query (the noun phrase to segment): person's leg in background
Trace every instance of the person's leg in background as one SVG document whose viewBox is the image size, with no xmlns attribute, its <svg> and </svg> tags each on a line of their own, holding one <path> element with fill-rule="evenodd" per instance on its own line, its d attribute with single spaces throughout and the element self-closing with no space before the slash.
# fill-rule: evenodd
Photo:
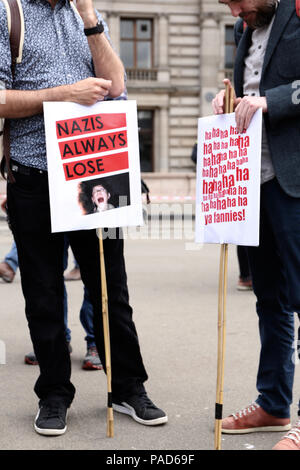
<svg viewBox="0 0 300 470">
<path fill-rule="evenodd" d="M 0 278 L 2 278 L 5 282 L 9 283 L 13 282 L 15 275 L 19 265 L 18 259 L 18 255 L 16 245 L 14 240 L 13 243 L 11 247 L 11 250 L 7 254 L 4 259 L 0 264 Z"/>
<path fill-rule="evenodd" d="M 243 291 L 248 290 L 252 290 L 252 282 L 249 263 L 247 249 L 247 247 L 243 246 L 237 246 L 237 253 L 239 268 L 239 278 L 237 286 L 237 289 Z"/>
<path fill-rule="evenodd" d="M 79 315 L 81 323 L 86 333 L 85 340 L 87 344 L 87 351 L 84 359 L 81 367 L 85 370 L 101 370 L 103 369 L 96 346 L 93 329 L 93 309 L 88 292 L 84 285 L 84 296 L 82 304 Z M 66 270 L 68 265 L 68 251 L 70 244 L 69 239 L 67 235 L 65 235 L 64 260 L 64 270 Z M 68 280 L 81 280 L 81 277 L 79 265 L 75 257 L 74 258 L 74 269 L 78 270 L 76 275 L 77 279 L 73 278 Z M 64 283 L 65 293 L 65 318 L 67 318 L 67 293 L 66 288 Z M 70 337 L 70 331 L 67 327 L 66 332 L 67 342 Z M 66 281 L 66 275 L 65 278 Z M 67 320 L 66 323 L 67 326 Z"/>
<path fill-rule="evenodd" d="M 87 288 L 84 285 L 84 296 L 82 305 L 80 311 L 80 320 L 83 327 L 86 333 L 85 340 L 87 344 L 87 352 L 83 362 L 82 367 L 85 370 L 99 370 L 103 369 L 99 355 L 96 346 L 95 338 L 94 334 L 93 317 L 94 315 L 93 308 Z M 99 316 L 102 317 L 102 312 L 99 312 Z"/>
<path fill-rule="evenodd" d="M 69 346 L 69 350 L 71 354 L 72 350 L 70 343 L 71 343 L 71 331 L 68 326 L 68 297 L 65 282 L 64 283 L 64 320 L 65 328 L 66 340 Z M 64 272 L 67 268 L 68 264 L 68 255 L 69 241 L 67 235 L 65 235 L 64 238 L 64 245 L 63 262 L 63 266 Z"/>
<path fill-rule="evenodd" d="M 74 257 L 74 267 L 67 273 L 64 276 L 65 281 L 74 281 L 81 280 L 81 275 L 79 266 L 76 259 Z"/>
</svg>

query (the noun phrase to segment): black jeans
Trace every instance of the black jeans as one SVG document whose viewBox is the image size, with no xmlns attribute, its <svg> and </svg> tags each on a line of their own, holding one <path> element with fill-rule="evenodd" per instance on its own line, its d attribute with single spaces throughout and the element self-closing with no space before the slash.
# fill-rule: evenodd
<svg viewBox="0 0 300 470">
<path fill-rule="evenodd" d="M 8 214 L 18 250 L 22 288 L 25 299 L 26 313 L 34 349 L 40 368 L 40 375 L 35 385 L 35 391 L 40 399 L 51 398 L 61 398 L 69 407 L 76 391 L 70 380 L 71 374 L 71 364 L 65 336 L 63 301 L 64 297 L 63 282 L 63 261 L 64 233 L 51 233 L 50 211 L 47 173 L 24 175 L 14 172 L 16 183 L 8 183 L 7 192 Z M 132 393 L 137 393 L 144 390 L 143 382 L 148 379 L 141 356 L 135 325 L 132 320 L 132 310 L 129 304 L 127 281 L 123 251 L 123 239 L 119 237 L 115 239 L 104 238 L 104 248 L 107 282 L 111 345 L 112 375 L 112 389 L 114 398 L 125 397 Z M 99 241 L 95 230 L 84 230 L 68 232 L 71 247 L 75 257 L 79 264 L 83 282 L 89 291 L 94 310 L 94 329 L 97 348 L 105 369 L 104 341 L 103 336 L 99 246 Z"/>
</svg>

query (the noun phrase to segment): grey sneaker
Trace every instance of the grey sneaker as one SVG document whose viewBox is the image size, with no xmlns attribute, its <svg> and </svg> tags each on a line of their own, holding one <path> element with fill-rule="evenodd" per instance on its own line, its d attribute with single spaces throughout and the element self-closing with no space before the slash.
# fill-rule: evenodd
<svg viewBox="0 0 300 470">
<path fill-rule="evenodd" d="M 90 346 L 92 347 L 88 347 L 87 352 L 82 365 L 82 369 L 87 370 L 102 370 L 103 368 L 102 364 L 95 346 Z"/>
<path fill-rule="evenodd" d="M 113 409 L 118 412 L 126 414 L 130 416 L 136 421 L 141 424 L 147 425 L 149 426 L 160 425 L 168 422 L 168 418 L 164 411 L 156 407 L 152 401 L 148 397 L 146 392 L 142 392 L 142 393 L 128 397 L 124 401 L 114 400 Z"/>
</svg>

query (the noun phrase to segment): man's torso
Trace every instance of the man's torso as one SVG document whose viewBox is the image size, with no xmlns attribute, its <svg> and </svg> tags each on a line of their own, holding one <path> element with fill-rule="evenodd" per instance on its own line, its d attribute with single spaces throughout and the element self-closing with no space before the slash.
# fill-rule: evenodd
<svg viewBox="0 0 300 470">
<path fill-rule="evenodd" d="M 80 18 L 67 1 L 59 0 L 54 11 L 46 0 L 21 0 L 24 12 L 25 34 L 22 62 L 16 66 L 15 77 L 12 84 L 9 59 L 0 59 L 0 80 L 5 82 L 7 88 L 12 88 L 20 90 L 35 90 L 55 87 L 74 83 L 94 75 L 91 53 L 83 29 L 83 24 Z M 10 120 L 11 138 L 11 158 L 25 165 L 43 169 L 47 168 L 46 159 L 45 136 L 43 114 L 27 118 Z M 0 43 L 4 50 L 1 55 L 10 55 L 7 27 L 6 11 L 4 5 L 0 1 L 0 33 L 2 37 Z"/>
</svg>

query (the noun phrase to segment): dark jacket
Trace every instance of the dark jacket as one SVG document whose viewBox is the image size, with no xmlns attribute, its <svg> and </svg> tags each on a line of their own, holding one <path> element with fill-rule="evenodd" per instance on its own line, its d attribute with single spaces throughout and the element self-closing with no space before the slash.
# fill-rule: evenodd
<svg viewBox="0 0 300 470">
<path fill-rule="evenodd" d="M 295 11 L 295 2 L 291 0 L 281 0 L 278 8 L 268 43 L 265 55 L 260 86 L 260 96 L 266 96 L 268 111 L 264 116 L 270 152 L 276 176 L 281 186 L 286 193 L 294 197 L 300 197 L 300 104 L 293 103 L 293 95 L 300 98 L 300 20 Z M 244 59 L 251 44 L 252 31 L 247 27 L 243 33 L 243 23 L 241 19 L 235 25 L 235 36 L 238 46 L 235 63 L 234 78 L 235 89 L 237 97 L 243 97 Z M 298 84 L 293 83 L 298 80 Z"/>
</svg>

